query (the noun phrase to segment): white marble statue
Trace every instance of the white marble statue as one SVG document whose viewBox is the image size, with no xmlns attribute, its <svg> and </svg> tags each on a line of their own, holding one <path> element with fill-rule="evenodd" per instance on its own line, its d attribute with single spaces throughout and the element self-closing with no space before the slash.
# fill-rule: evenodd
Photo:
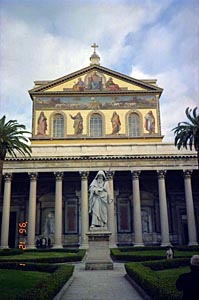
<svg viewBox="0 0 199 300">
<path fill-rule="evenodd" d="M 54 234 L 54 214 L 52 212 L 48 213 L 48 214 L 45 221 L 45 229 L 44 234 L 45 236 L 49 236 L 50 234 Z"/>
<path fill-rule="evenodd" d="M 95 178 L 90 185 L 89 192 L 90 192 L 89 199 L 89 214 L 90 212 L 92 216 L 91 227 L 89 228 L 100 227 L 106 229 L 107 227 L 107 205 L 111 203 L 112 202 L 111 195 L 109 188 L 108 182 L 106 178 L 105 174 L 103 171 L 99 171 L 96 176 Z"/>
</svg>

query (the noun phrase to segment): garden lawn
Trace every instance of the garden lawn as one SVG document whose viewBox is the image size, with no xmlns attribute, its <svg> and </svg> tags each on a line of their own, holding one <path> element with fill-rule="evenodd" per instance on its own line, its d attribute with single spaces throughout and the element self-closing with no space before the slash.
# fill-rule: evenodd
<svg viewBox="0 0 199 300">
<path fill-rule="evenodd" d="M 168 290 L 175 290 L 176 288 L 175 283 L 177 279 L 181 274 L 190 272 L 190 267 L 178 267 L 180 268 L 170 269 L 163 270 L 157 271 L 155 271 L 155 275 L 156 273 L 158 277 L 162 282 L 163 280 L 166 286 L 167 286 Z M 176 294 L 179 294 L 179 300 L 181 297 L 182 293 L 177 291 Z"/>
<path fill-rule="evenodd" d="M 49 276 L 50 276 L 50 274 L 45 272 L 39 272 L 33 271 L 35 272 L 29 271 L 11 270 L 7 270 L 1 269 L 0 272 L 0 300 L 14 300 L 16 296 L 17 293 L 27 290 L 33 287 L 40 281 Z"/>
</svg>

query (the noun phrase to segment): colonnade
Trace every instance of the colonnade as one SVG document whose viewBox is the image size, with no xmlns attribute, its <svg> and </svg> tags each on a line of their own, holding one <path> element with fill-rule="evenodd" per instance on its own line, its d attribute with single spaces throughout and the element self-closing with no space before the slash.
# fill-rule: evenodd
<svg viewBox="0 0 199 300">
<path fill-rule="evenodd" d="M 133 195 L 132 199 L 133 215 L 134 241 L 134 246 L 143 246 L 141 211 L 140 190 L 139 183 L 140 171 L 135 170 L 131 172 L 132 176 L 132 185 Z M 157 172 L 160 213 L 161 235 L 161 247 L 170 244 L 168 214 L 165 182 L 166 170 L 161 170 Z M 184 180 L 187 220 L 189 241 L 188 246 L 197 245 L 196 225 L 195 220 L 193 199 L 192 194 L 191 177 L 192 171 L 188 170 L 184 170 Z M 29 197 L 28 220 L 27 247 L 29 249 L 34 249 L 35 247 L 36 206 L 37 184 L 38 173 L 29 173 L 30 182 Z M 88 204 L 88 180 L 89 172 L 80 171 L 81 181 L 81 201 L 80 205 L 81 215 L 81 225 L 80 248 L 88 248 L 88 242 L 87 233 L 89 229 Z M 55 172 L 55 224 L 54 243 L 53 248 L 63 248 L 62 239 L 62 190 L 63 172 Z M 4 175 L 5 183 L 3 201 L 2 221 L 1 230 L 1 248 L 9 248 L 8 244 L 9 232 L 10 205 L 11 197 L 11 190 L 12 174 L 8 173 Z M 117 244 L 115 217 L 115 212 L 114 201 L 108 205 L 108 229 L 111 233 L 110 243 L 110 247 L 114 247 Z M 114 172 L 107 172 L 107 178 L 109 183 L 110 191 L 114 200 L 114 189 L 113 184 Z"/>
</svg>

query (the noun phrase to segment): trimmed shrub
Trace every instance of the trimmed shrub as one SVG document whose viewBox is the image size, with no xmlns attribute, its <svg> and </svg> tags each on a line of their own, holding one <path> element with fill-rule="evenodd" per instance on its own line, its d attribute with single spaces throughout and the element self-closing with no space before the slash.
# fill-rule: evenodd
<svg viewBox="0 0 199 300">
<path fill-rule="evenodd" d="M 125 261 L 123 262 L 132 261 L 136 262 L 143 261 L 147 261 L 165 259 L 166 257 L 166 251 L 164 248 L 160 247 L 158 249 L 154 250 L 148 249 L 148 247 L 142 247 L 142 249 L 143 250 L 138 251 L 137 248 L 141 249 L 141 247 L 136 247 L 135 251 L 130 248 L 120 249 L 122 248 L 115 248 L 111 249 L 111 255 L 113 259 L 114 260 Z M 193 254 L 198 253 L 192 249 L 191 251 L 177 251 L 179 250 L 174 251 L 174 258 L 181 258 L 185 257 L 186 258 L 190 258 Z"/>
<path fill-rule="evenodd" d="M 78 253 L 80 250 L 76 248 L 66 248 L 58 249 L 42 248 L 39 248 L 35 249 L 25 249 L 24 252 L 31 252 L 35 253 L 40 252 L 59 252 L 63 253 L 61 252 L 70 253 Z"/>
<path fill-rule="evenodd" d="M 143 262 L 143 265 L 152 269 L 153 270 L 157 271 L 158 270 L 162 270 L 167 269 L 176 268 L 184 266 L 188 266 L 190 263 L 190 258 L 179 258 L 171 260 L 153 261 Z"/>
<path fill-rule="evenodd" d="M 58 267 L 58 265 L 41 264 L 31 263 L 33 264 L 29 263 L 11 262 L 0 262 L 0 269 L 13 269 L 25 271 L 32 271 L 45 272 L 52 273 L 56 271 Z"/>
<path fill-rule="evenodd" d="M 126 271 L 129 276 L 140 286 L 141 286 L 144 291 L 154 300 L 169 300 L 167 299 L 177 300 L 181 299 L 181 292 L 177 291 L 174 285 L 172 286 L 168 284 L 161 277 L 158 273 L 152 270 L 152 268 L 156 270 L 162 270 L 164 264 L 168 269 L 170 264 L 171 268 L 179 267 L 183 261 L 182 259 L 177 259 L 175 260 L 150 262 L 138 263 L 133 262 L 125 264 Z M 184 263 L 188 263 L 188 261 Z M 159 269 L 158 267 L 159 264 Z"/>
<path fill-rule="evenodd" d="M 19 261 L 24 262 L 29 262 L 46 263 L 59 263 L 70 262 L 81 261 L 83 258 L 85 254 L 85 250 L 79 250 L 78 252 L 74 253 L 70 253 L 66 252 L 66 256 L 60 257 L 39 257 L 25 258 L 22 256 L 23 257 L 12 258 L 13 263 L 14 261 L 19 262 Z M 8 261 L 11 261 L 11 259 L 8 259 Z"/>
<path fill-rule="evenodd" d="M 1 249 L 0 252 L 0 256 L 8 256 L 19 255 L 23 253 L 23 250 L 21 249 Z"/>
<path fill-rule="evenodd" d="M 136 262 L 143 261 L 153 260 L 164 259 L 166 254 L 158 255 L 154 253 L 145 255 L 144 252 L 138 253 L 138 251 L 133 252 L 121 252 L 120 249 L 111 249 L 111 257 L 116 260 L 123 261 L 132 261 Z"/>
<path fill-rule="evenodd" d="M 61 265 L 63 266 L 58 266 L 56 271 L 49 276 L 33 288 L 26 291 L 22 293 L 16 297 L 16 300 L 22 300 L 26 299 L 31 300 L 52 300 L 60 290 L 63 286 L 69 279 L 72 275 L 74 270 L 74 266 L 70 265 Z"/>
</svg>

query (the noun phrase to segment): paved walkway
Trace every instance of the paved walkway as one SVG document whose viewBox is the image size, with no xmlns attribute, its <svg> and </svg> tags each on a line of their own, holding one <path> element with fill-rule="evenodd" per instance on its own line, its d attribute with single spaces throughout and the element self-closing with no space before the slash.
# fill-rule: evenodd
<svg viewBox="0 0 199 300">
<path fill-rule="evenodd" d="M 82 263 L 75 265 L 75 269 L 72 282 L 69 286 L 64 288 L 64 292 L 54 299 L 58 300 L 141 300 L 143 299 L 125 277 L 126 271 L 125 273 L 124 264 L 120 263 L 114 263 L 114 270 L 101 270 L 91 271 L 85 270 L 85 265 Z"/>
</svg>

